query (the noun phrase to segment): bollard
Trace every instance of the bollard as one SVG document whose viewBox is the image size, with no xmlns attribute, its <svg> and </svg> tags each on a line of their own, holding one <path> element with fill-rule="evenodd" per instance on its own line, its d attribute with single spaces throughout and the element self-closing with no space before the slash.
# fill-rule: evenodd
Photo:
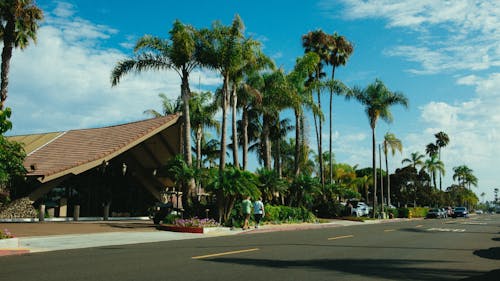
<svg viewBox="0 0 500 281">
<path fill-rule="evenodd" d="M 73 219 L 74 221 L 78 221 L 79 220 L 80 210 L 80 205 L 74 205 Z"/>
<path fill-rule="evenodd" d="M 40 222 L 43 222 L 45 217 L 45 206 L 44 204 L 40 204 L 39 209 L 38 217 Z"/>
</svg>

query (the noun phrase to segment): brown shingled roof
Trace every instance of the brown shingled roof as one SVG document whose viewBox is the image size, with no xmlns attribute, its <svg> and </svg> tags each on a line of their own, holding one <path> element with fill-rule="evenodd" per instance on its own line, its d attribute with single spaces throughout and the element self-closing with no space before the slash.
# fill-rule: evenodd
<svg viewBox="0 0 500 281">
<path fill-rule="evenodd" d="M 107 161 L 171 126 L 176 123 L 180 116 L 180 113 L 163 117 L 155 118 L 142 121 L 107 127 L 91 129 L 71 130 L 60 134 L 53 138 L 48 142 L 35 149 L 25 159 L 24 164 L 28 172 L 27 176 L 40 176 L 40 181 L 45 182 L 67 174 L 78 174 L 100 164 L 104 161 Z"/>
</svg>

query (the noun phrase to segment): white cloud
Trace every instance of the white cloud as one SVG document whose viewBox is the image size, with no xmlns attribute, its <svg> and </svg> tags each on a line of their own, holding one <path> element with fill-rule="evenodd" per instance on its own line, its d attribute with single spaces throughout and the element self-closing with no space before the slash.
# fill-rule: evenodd
<svg viewBox="0 0 500 281">
<path fill-rule="evenodd" d="M 409 69 L 410 72 L 417 74 L 431 74 L 445 71 L 468 70 L 483 70 L 500 65 L 500 47 L 498 43 L 500 39 L 500 1 L 494 0 L 456 0 L 452 1 L 436 0 L 401 1 L 385 0 L 342 0 L 344 17 L 351 20 L 368 18 L 386 20 L 388 28 L 401 28 L 415 36 L 417 40 L 416 45 L 396 46 L 385 51 L 387 55 L 404 57 L 407 61 L 417 62 L 421 65 L 421 69 Z M 338 6 L 334 1 L 324 0 L 320 5 L 325 9 L 337 13 Z"/>
<path fill-rule="evenodd" d="M 125 54 L 115 49 L 100 47 L 118 31 L 110 27 L 93 23 L 73 16 L 72 6 L 60 3 L 55 11 L 46 13 L 47 19 L 38 32 L 38 43 L 30 46 L 24 51 L 15 50 L 12 60 L 7 105 L 13 109 L 13 119 L 14 127 L 10 134 L 23 134 L 103 126 L 148 118 L 142 112 L 147 109 L 161 110 L 158 95 L 161 91 L 174 99 L 180 92 L 180 79 L 176 73 L 172 71 L 158 73 L 152 72 L 143 73 L 139 75 L 131 74 L 124 77 L 118 86 L 111 88 L 110 77 L 112 69 L 117 62 L 133 54 Z M 217 78 L 213 75 L 198 71 L 196 76 L 191 76 L 191 84 L 215 85 Z"/>
</svg>

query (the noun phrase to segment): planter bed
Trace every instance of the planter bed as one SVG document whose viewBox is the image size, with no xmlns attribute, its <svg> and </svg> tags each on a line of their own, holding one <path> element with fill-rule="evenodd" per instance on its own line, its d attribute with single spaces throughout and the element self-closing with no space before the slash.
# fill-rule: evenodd
<svg viewBox="0 0 500 281">
<path fill-rule="evenodd" d="M 158 227 L 158 229 L 163 230 L 175 232 L 195 233 L 199 233 L 201 234 L 205 233 L 204 228 L 202 227 L 197 227 L 181 226 L 165 224 L 160 224 Z"/>
</svg>

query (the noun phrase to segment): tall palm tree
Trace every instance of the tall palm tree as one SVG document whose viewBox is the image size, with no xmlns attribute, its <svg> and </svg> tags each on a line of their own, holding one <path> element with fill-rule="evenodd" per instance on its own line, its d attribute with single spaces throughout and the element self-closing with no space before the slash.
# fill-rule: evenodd
<svg viewBox="0 0 500 281">
<path fill-rule="evenodd" d="M 441 172 L 439 173 L 445 174 L 444 164 L 438 159 L 436 155 L 432 155 L 429 159 L 426 160 L 424 166 L 431 176 L 434 188 L 437 188 L 436 179 L 436 172 Z"/>
<path fill-rule="evenodd" d="M 226 162 L 227 124 L 227 112 L 231 97 L 230 88 L 230 84 L 232 80 L 232 75 L 236 74 L 244 60 L 247 53 L 243 51 L 248 45 L 244 43 L 245 39 L 243 34 L 244 28 L 243 22 L 237 14 L 233 20 L 231 26 L 224 26 L 218 21 L 214 23 L 211 30 L 205 29 L 201 30 L 199 44 L 198 61 L 204 66 L 219 72 L 223 79 L 223 84 L 221 94 L 222 121 L 221 136 L 221 146 L 219 162 L 219 171 L 222 177 Z"/>
<path fill-rule="evenodd" d="M 160 97 L 162 105 L 162 111 L 161 113 L 157 111 L 154 109 L 148 109 L 143 112 L 143 113 L 152 117 L 157 117 L 164 116 L 177 113 L 178 112 L 182 111 L 182 101 L 179 96 L 175 101 L 168 98 L 164 93 L 160 93 L 158 96 Z"/>
<path fill-rule="evenodd" d="M 139 39 L 136 44 L 134 50 L 136 54 L 133 58 L 123 60 L 118 63 L 113 70 L 111 76 L 111 82 L 112 86 L 117 86 L 123 76 L 131 72 L 142 72 L 148 70 L 175 70 L 181 79 L 181 96 L 183 107 L 183 149 L 184 159 L 188 166 L 192 167 L 191 140 L 191 128 L 189 102 L 191 93 L 189 85 L 189 75 L 199 64 L 195 57 L 196 51 L 196 31 L 191 27 L 183 24 L 176 19 L 172 28 L 169 32 L 169 39 L 165 39 L 150 35 L 146 35 Z M 186 191 L 182 191 L 188 196 L 183 196 L 184 206 L 188 205 L 188 199 L 195 188 L 194 179 L 191 179 Z"/>
<path fill-rule="evenodd" d="M 316 53 L 310 52 L 297 59 L 293 71 L 287 75 L 288 89 L 290 95 L 291 107 L 293 108 L 295 117 L 295 146 L 294 169 L 294 175 L 297 176 L 300 174 L 300 163 L 308 157 L 304 155 L 306 142 L 303 132 L 304 109 L 308 109 L 313 110 L 314 115 L 318 115 L 321 114 L 312 100 L 311 90 L 306 83 L 307 79 L 315 70 L 316 65 L 320 62 L 320 58 Z"/>
<path fill-rule="evenodd" d="M 0 75 L 1 79 L 0 92 L 0 110 L 4 109 L 4 103 L 7 98 L 8 92 L 8 77 L 10 69 L 10 61 L 12 56 L 13 48 L 25 49 L 28 45 L 30 39 L 36 42 L 36 35 L 39 25 L 38 23 L 43 19 L 43 14 L 42 10 L 38 8 L 32 0 L 0 0 L 0 36 L 3 42 L 1 67 L 1 71 Z"/>
<path fill-rule="evenodd" d="M 326 75 L 323 70 L 324 64 L 327 62 L 330 55 L 329 48 L 331 36 L 325 33 L 320 29 L 318 30 L 309 32 L 302 36 L 302 43 L 305 53 L 314 52 L 320 57 L 320 60 L 316 66 L 314 73 L 309 77 L 309 83 L 319 85 L 320 81 Z M 322 155 L 322 126 L 323 118 L 313 114 L 318 148 L 318 155 Z M 319 161 L 320 171 L 320 181 L 323 187 L 326 181 L 323 174 L 323 160 L 321 157 Z M 317 103 L 320 112 L 321 110 L 321 88 L 316 85 Z"/>
<path fill-rule="evenodd" d="M 387 155 L 390 148 L 392 156 L 394 156 L 396 151 L 398 151 L 401 153 L 403 148 L 401 140 L 396 137 L 393 133 L 385 133 L 383 145 L 383 150 L 385 157 L 386 170 L 387 178 L 387 189 L 388 205 L 391 205 L 391 200 L 390 175 L 388 165 L 388 159 Z"/>
<path fill-rule="evenodd" d="M 212 94 L 209 92 L 204 92 L 200 93 L 193 93 L 193 94 L 190 100 L 190 105 L 191 121 L 194 131 L 196 146 L 196 167 L 201 170 L 202 162 L 202 143 L 204 135 L 204 128 L 215 128 L 218 133 L 220 129 L 220 123 L 214 119 L 214 117 L 217 111 L 217 106 L 212 103 L 210 103 L 212 99 Z"/>
<path fill-rule="evenodd" d="M 352 44 L 343 36 L 339 35 L 335 32 L 334 34 L 330 36 L 329 53 L 328 60 L 326 61 L 327 65 L 332 65 L 331 81 L 335 81 L 335 71 L 338 66 L 345 65 L 347 62 L 354 49 Z M 337 91 L 338 88 L 330 87 L 329 120 L 329 156 L 333 155 L 332 150 L 332 127 L 333 97 L 335 93 L 339 95 L 345 93 L 342 91 Z M 329 182 L 332 183 L 333 175 L 333 171 L 332 167 L 333 163 L 332 159 L 330 159 L 329 164 L 330 167 Z"/>
<path fill-rule="evenodd" d="M 379 118 L 387 122 L 391 122 L 393 118 L 390 108 L 391 106 L 399 104 L 405 107 L 408 107 L 408 98 L 399 92 L 393 92 L 388 89 L 381 80 L 377 79 L 375 82 L 369 85 L 364 89 L 355 88 L 353 91 L 353 97 L 365 106 L 365 111 L 367 115 L 372 132 L 372 162 L 373 172 L 374 194 L 374 210 L 376 210 L 376 206 L 377 202 L 376 197 L 377 186 L 376 165 L 376 143 L 375 130 L 377 122 Z M 376 216 L 375 211 L 373 215 Z M 346 97 L 350 99 L 350 96 Z"/>
<path fill-rule="evenodd" d="M 250 50 L 240 68 L 233 77 L 233 88 L 234 88 L 232 97 L 233 129 L 233 157 L 235 166 L 239 166 L 238 155 L 238 146 L 234 144 L 239 142 L 241 140 L 243 147 L 243 169 L 245 170 L 247 166 L 248 156 L 248 138 L 247 131 L 249 122 L 248 117 L 248 112 L 250 108 L 256 106 L 262 102 L 262 95 L 259 91 L 263 84 L 263 80 L 260 72 L 266 69 L 275 69 L 274 63 L 271 59 L 263 54 L 256 44 L 249 40 L 246 44 L 253 44 L 254 50 Z M 243 134 L 242 138 L 238 138 L 237 122 L 236 117 L 236 112 L 237 108 L 242 109 L 242 126 L 241 130 Z"/>
<path fill-rule="evenodd" d="M 436 140 L 436 144 L 438 147 L 438 159 L 441 160 L 441 148 L 446 147 L 449 143 L 449 136 L 444 132 L 441 131 L 435 134 Z M 439 173 L 439 185 L 441 191 L 442 189 L 442 175 L 443 174 Z"/>
<path fill-rule="evenodd" d="M 424 164 L 424 162 L 423 160 L 425 156 L 418 152 L 413 152 L 412 154 L 411 152 L 410 158 L 406 158 L 402 160 L 401 164 L 410 163 L 408 164 L 414 168 L 414 169 L 418 171 L 417 167 L 420 166 L 421 168 Z"/>
<path fill-rule="evenodd" d="M 438 154 L 439 147 L 436 144 L 432 143 L 428 143 L 426 147 L 426 154 L 430 156 L 429 157 L 437 156 Z"/>
<path fill-rule="evenodd" d="M 469 168 L 469 167 L 465 165 L 460 165 L 462 166 L 454 167 L 453 169 L 454 171 L 453 180 L 457 180 L 459 184 L 460 185 L 465 188 L 466 186 L 470 189 L 472 185 L 477 187 L 478 181 L 477 177 L 473 174 L 473 170 Z"/>
</svg>

